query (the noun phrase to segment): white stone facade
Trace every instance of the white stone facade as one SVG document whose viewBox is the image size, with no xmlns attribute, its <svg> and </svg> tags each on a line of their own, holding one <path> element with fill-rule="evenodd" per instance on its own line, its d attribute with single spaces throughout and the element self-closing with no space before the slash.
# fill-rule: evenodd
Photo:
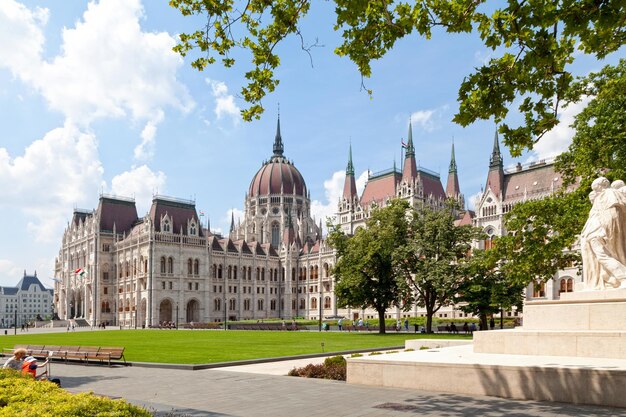
<svg viewBox="0 0 626 417">
<path fill-rule="evenodd" d="M 51 319 L 53 314 L 53 290 L 45 288 L 38 278 L 36 273 L 33 275 L 28 275 L 24 271 L 24 276 L 19 282 L 16 287 L 0 287 L 0 327 L 11 327 L 15 325 L 19 326 L 36 321 L 38 317 L 41 319 Z"/>
</svg>

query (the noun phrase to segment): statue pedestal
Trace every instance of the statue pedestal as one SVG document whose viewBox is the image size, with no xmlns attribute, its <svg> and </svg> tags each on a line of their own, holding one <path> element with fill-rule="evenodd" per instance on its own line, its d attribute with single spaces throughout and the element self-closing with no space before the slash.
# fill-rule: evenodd
<svg viewBox="0 0 626 417">
<path fill-rule="evenodd" d="M 531 301 L 524 304 L 523 327 L 511 330 L 480 332 L 474 333 L 474 353 L 485 353 L 588 357 L 626 359 L 626 289 L 563 293 L 560 300 L 540 301 Z"/>
</svg>

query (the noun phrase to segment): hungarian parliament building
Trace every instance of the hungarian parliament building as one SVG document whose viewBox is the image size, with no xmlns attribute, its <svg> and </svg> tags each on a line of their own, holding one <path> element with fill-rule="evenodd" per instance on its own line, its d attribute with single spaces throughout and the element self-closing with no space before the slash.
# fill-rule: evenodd
<svg viewBox="0 0 626 417">
<path fill-rule="evenodd" d="M 134 200 L 117 196 L 101 195 L 96 210 L 75 210 L 62 238 L 61 247 L 55 262 L 54 305 L 60 319 L 83 319 L 93 326 L 103 323 L 131 327 L 155 326 L 161 323 L 201 323 L 253 319 L 319 319 L 343 317 L 353 320 L 378 317 L 374 310 L 338 307 L 334 290 L 333 267 L 336 260 L 335 253 L 322 236 L 322 224 L 312 220 L 310 194 L 303 176 L 286 156 L 278 120 L 272 155 L 252 178 L 246 195 L 243 219 L 236 225 L 233 218 L 228 236 L 214 233 L 201 222 L 195 202 L 156 195 L 146 216 L 138 216 Z M 417 165 L 410 125 L 401 169 L 395 167 L 369 176 L 362 194 L 358 195 L 350 148 L 342 197 L 339 202 L 336 219 L 345 233 L 351 234 L 365 223 L 372 208 L 384 206 L 391 198 L 405 199 L 416 208 L 420 203 L 441 208 L 447 198 L 454 198 L 464 207 L 464 197 L 460 190 L 453 145 L 447 181 L 444 188 L 439 174 Z M 479 248 L 488 247 L 493 237 L 504 233 L 503 215 L 516 203 L 549 195 L 561 186 L 561 178 L 550 162 L 541 162 L 505 171 L 496 134 L 489 164 L 486 185 L 474 211 L 462 209 L 458 214 L 457 224 L 472 224 L 485 230 L 488 239 L 474 243 Z M 557 298 L 562 291 L 571 291 L 575 282 L 580 280 L 575 271 L 560 271 L 549 283 L 527 289 L 527 297 Z M 385 315 L 391 319 L 425 314 L 418 305 L 408 312 L 393 307 Z M 437 317 L 457 318 L 465 315 L 452 305 L 439 310 Z"/>
</svg>

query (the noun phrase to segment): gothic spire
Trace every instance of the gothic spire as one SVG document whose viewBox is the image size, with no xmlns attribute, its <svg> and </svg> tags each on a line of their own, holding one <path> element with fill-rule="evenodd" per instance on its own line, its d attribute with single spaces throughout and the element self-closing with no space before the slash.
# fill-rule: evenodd
<svg viewBox="0 0 626 417">
<path fill-rule="evenodd" d="M 459 183 L 457 173 L 457 167 L 455 159 L 454 141 L 452 144 L 451 159 L 449 168 L 449 172 L 446 187 L 446 195 L 451 198 L 458 199 L 461 204 L 461 199 Z"/>
<path fill-rule="evenodd" d="M 417 175 L 417 167 L 415 159 L 415 151 L 413 143 L 412 132 L 412 123 L 410 122 L 409 124 L 408 139 L 407 143 L 402 145 L 406 149 L 405 160 L 403 166 L 402 181 L 406 181 L 410 183 L 416 179 Z"/>
<path fill-rule="evenodd" d="M 490 160 L 490 168 L 499 168 L 503 166 L 503 161 L 502 156 L 500 151 L 498 133 L 496 128 L 495 136 L 494 134 L 494 139 L 493 148 Z"/>
<path fill-rule="evenodd" d="M 449 173 L 457 173 L 457 165 L 455 159 L 455 154 L 454 141 L 452 142 L 451 159 L 449 167 Z"/>
<path fill-rule="evenodd" d="M 415 151 L 413 143 L 412 132 L 412 124 L 411 122 L 409 123 L 408 140 L 406 146 L 406 150 L 405 159 L 407 159 L 410 157 L 414 157 L 415 155 Z"/>
<path fill-rule="evenodd" d="M 352 153 L 351 144 L 350 142 L 349 149 L 349 158 L 346 170 L 346 176 L 354 176 L 354 168 L 352 160 Z"/>
<path fill-rule="evenodd" d="M 346 174 L 344 183 L 343 198 L 351 201 L 357 197 L 357 191 L 355 179 L 354 174 L 354 168 L 352 160 L 352 153 L 351 144 L 350 142 L 349 153 L 349 159 L 346 170 Z"/>
<path fill-rule="evenodd" d="M 273 147 L 273 155 L 276 156 L 282 156 L 284 151 L 284 146 L 282 140 L 280 129 L 280 115 L 279 113 L 277 123 L 277 127 L 275 139 Z"/>
<path fill-rule="evenodd" d="M 235 230 L 234 213 L 234 211 L 231 211 L 231 220 L 230 231 L 232 234 Z"/>
</svg>

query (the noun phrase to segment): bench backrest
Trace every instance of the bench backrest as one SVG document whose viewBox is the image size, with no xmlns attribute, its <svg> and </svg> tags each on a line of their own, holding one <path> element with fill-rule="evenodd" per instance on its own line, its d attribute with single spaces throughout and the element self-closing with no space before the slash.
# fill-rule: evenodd
<svg viewBox="0 0 626 417">
<path fill-rule="evenodd" d="M 99 353 L 105 353 L 109 355 L 111 359 L 120 359 L 123 355 L 125 347 L 101 347 Z"/>
</svg>

